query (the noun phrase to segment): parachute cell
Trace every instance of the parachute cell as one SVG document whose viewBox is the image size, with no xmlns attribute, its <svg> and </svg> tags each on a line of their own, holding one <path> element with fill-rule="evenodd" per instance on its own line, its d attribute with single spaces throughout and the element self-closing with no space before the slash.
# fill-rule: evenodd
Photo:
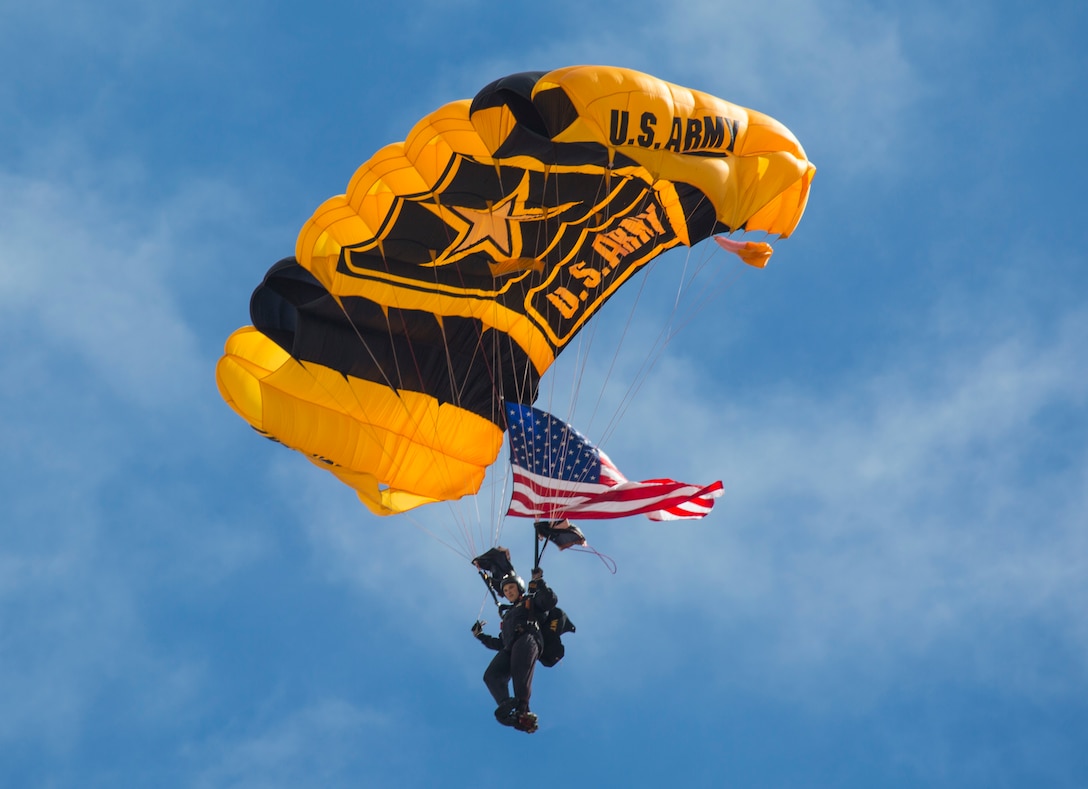
<svg viewBox="0 0 1088 789">
<path fill-rule="evenodd" d="M 403 142 L 386 146 L 358 169 L 345 192 L 322 203 L 299 233 L 294 256 L 273 266 L 251 300 L 252 325 L 232 334 L 216 374 L 223 398 L 257 430 L 301 452 L 357 490 L 369 509 L 383 515 L 476 492 L 503 444 L 503 400 L 532 404 L 541 377 L 566 345 L 617 289 L 657 255 L 676 246 L 696 243 L 716 233 L 751 230 L 787 237 L 802 217 L 814 171 L 796 137 L 768 116 L 626 69 L 582 66 L 500 78 L 470 100 L 450 103 L 420 121 Z M 731 241 L 726 246 L 754 265 L 764 264 L 771 250 L 764 242 Z"/>
</svg>

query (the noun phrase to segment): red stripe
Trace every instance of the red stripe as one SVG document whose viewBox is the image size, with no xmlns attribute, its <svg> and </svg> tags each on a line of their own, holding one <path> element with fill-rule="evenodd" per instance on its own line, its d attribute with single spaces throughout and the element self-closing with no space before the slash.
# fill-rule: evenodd
<svg viewBox="0 0 1088 789">
<path fill-rule="evenodd" d="M 600 484 L 560 482 L 549 479 L 545 485 L 538 476 L 534 479 L 515 466 L 514 471 L 514 489 L 508 514 L 553 518 L 575 516 L 584 519 L 604 519 L 664 511 L 674 517 L 698 517 L 710 510 L 713 505 L 713 499 L 722 492 L 721 481 L 703 487 L 667 480 L 652 480 L 636 483 L 625 483 L 618 488 Z"/>
</svg>

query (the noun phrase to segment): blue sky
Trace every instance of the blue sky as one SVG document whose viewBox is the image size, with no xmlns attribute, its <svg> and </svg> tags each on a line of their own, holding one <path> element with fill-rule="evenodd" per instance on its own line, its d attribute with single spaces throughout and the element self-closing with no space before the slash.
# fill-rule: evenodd
<svg viewBox="0 0 1088 789">
<path fill-rule="evenodd" d="M 1088 11 L 1082 3 L 874 2 L 804 0 L 515 4 L 444 2 L 393 3 L 46 2 L 0 5 L 0 305 L 5 337 L 0 347 L 0 782 L 7 786 L 118 787 L 474 786 L 500 781 L 588 786 L 883 787 L 1082 787 L 1088 783 L 1088 319 L 1083 135 Z M 656 296 L 704 251 L 666 256 L 647 278 L 647 298 L 606 382 L 593 355 L 581 380 L 579 423 L 631 478 L 723 479 L 727 493 L 706 520 L 665 527 L 637 520 L 586 527 L 592 543 L 619 565 L 614 576 L 591 555 L 548 556 L 544 569 L 576 624 L 564 663 L 538 672 L 533 703 L 542 727 L 531 737 L 496 726 L 481 676 L 489 656 L 468 634 L 473 619 L 495 618 L 455 536 L 457 524 L 493 525 L 496 497 L 397 519 L 372 518 L 343 485 L 257 436 L 217 397 L 213 369 L 227 334 L 248 321 L 248 295 L 320 202 L 343 189 L 356 166 L 431 110 L 506 74 L 582 63 L 629 66 L 769 113 L 794 130 L 818 168 L 807 215 L 763 272 L 713 258 L 728 283 L 662 352 L 626 408 L 616 405 L 666 314 Z M 520 522 L 501 533 L 524 571 L 531 541 Z M 602 315 L 599 345 L 623 326 L 623 303 Z"/>
</svg>

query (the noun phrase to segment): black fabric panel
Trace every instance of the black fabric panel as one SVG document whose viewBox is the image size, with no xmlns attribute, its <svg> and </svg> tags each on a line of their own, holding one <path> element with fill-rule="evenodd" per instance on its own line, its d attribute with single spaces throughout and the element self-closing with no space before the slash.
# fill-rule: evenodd
<svg viewBox="0 0 1088 789">
<path fill-rule="evenodd" d="M 533 99 L 534 108 L 541 118 L 548 137 L 555 137 L 577 120 L 579 116 L 576 108 L 565 91 L 560 88 L 553 88 L 539 92 Z"/>
<path fill-rule="evenodd" d="M 691 246 L 717 233 L 732 231 L 718 221 L 715 208 L 709 198 L 700 190 L 688 184 L 673 182 L 680 199 L 687 227 Z"/>
<path fill-rule="evenodd" d="M 451 403 L 481 416 L 504 428 L 503 399 L 532 404 L 536 397 L 539 377 L 520 347 L 501 332 L 486 329 L 475 319 L 445 317 L 440 321 L 435 315 L 421 311 L 389 310 L 388 314 L 377 304 L 356 296 L 343 299 L 343 309 L 312 275 L 291 258 L 275 264 L 251 298 L 251 316 L 254 326 L 299 361 L 316 363 L 350 376 L 405 390 L 427 393 L 442 403 Z"/>
<path fill-rule="evenodd" d="M 494 81 L 477 93 L 470 106 L 470 114 L 485 109 L 504 106 L 508 107 L 518 122 L 539 135 L 548 137 L 548 131 L 532 102 L 531 94 L 534 86 L 547 72 L 543 71 L 532 71 L 513 74 Z"/>
</svg>

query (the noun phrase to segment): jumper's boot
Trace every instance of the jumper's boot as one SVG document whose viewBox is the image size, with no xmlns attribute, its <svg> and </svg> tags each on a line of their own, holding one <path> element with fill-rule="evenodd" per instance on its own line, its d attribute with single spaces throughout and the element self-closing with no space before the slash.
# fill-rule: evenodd
<svg viewBox="0 0 1088 789">
<path fill-rule="evenodd" d="M 499 703 L 494 712 L 495 718 L 500 724 L 513 727 L 517 725 L 518 717 L 517 700 L 511 698 Z"/>
<path fill-rule="evenodd" d="M 518 701 L 515 708 L 515 723 L 513 724 L 516 729 L 528 733 L 534 733 L 538 728 L 538 719 L 536 715 L 528 710 L 528 702 Z"/>
<path fill-rule="evenodd" d="M 538 718 L 533 712 L 525 712 L 518 716 L 517 721 L 513 724 L 517 730 L 529 733 L 534 733 L 538 728 Z"/>
</svg>

